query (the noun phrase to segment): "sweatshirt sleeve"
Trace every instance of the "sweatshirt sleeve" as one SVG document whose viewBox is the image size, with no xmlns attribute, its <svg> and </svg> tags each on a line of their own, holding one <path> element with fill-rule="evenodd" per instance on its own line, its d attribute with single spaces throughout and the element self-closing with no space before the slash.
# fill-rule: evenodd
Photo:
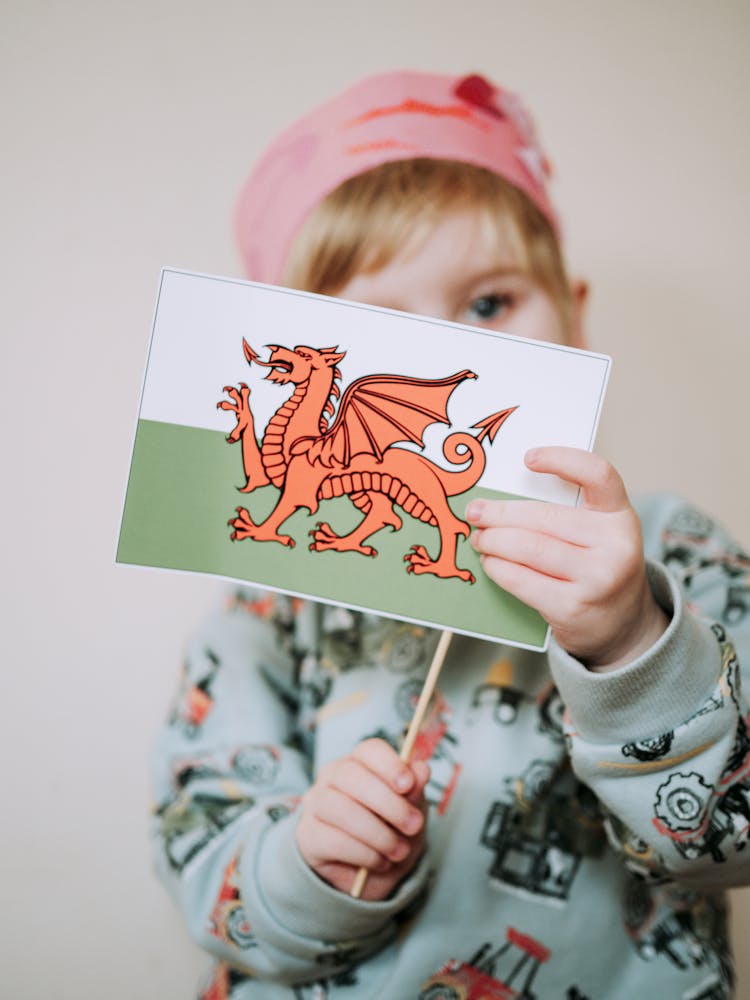
<svg viewBox="0 0 750 1000">
<path fill-rule="evenodd" d="M 651 497 L 640 505 L 650 585 L 657 600 L 670 617 L 669 627 L 653 647 L 636 660 L 613 673 L 595 674 L 555 645 L 550 652 L 550 666 L 567 710 L 567 734 L 572 764 L 579 777 L 594 790 L 608 814 L 607 826 L 611 841 L 630 868 L 647 879 L 672 878 L 694 888 L 713 889 L 750 883 L 750 718 L 742 684 L 750 659 L 750 558 L 709 518 L 675 498 Z"/>
<path fill-rule="evenodd" d="M 313 766 L 313 709 L 320 700 L 304 681 L 306 657 L 314 656 L 317 606 L 244 588 L 210 618 L 188 646 L 179 690 L 168 720 L 157 738 L 154 757 L 155 807 L 153 829 L 156 872 L 182 911 L 191 936 L 205 949 L 244 974 L 280 983 L 295 983 L 333 974 L 392 941 L 401 916 L 423 889 L 426 873 L 423 863 L 389 900 L 378 903 L 357 901 L 333 889 L 310 870 L 297 850 L 294 834 L 297 804 L 309 785 Z"/>
</svg>

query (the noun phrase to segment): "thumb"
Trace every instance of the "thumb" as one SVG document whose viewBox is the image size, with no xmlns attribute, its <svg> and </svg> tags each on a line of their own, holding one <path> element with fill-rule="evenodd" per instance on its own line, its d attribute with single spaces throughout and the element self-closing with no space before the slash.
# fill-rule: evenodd
<svg viewBox="0 0 750 1000">
<path fill-rule="evenodd" d="M 525 454 L 525 463 L 531 471 L 555 475 L 581 489 L 583 504 L 586 508 L 603 512 L 615 512 L 629 508 L 630 504 L 623 481 L 614 466 L 601 456 L 582 449 L 559 446 L 533 448 Z"/>
</svg>

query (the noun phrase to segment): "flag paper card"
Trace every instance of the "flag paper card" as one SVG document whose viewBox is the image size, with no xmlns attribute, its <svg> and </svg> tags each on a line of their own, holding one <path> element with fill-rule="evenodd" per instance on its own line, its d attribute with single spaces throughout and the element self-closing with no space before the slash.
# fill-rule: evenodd
<svg viewBox="0 0 750 1000">
<path fill-rule="evenodd" d="M 488 580 L 470 543 L 463 510 L 472 498 L 531 498 L 575 505 L 577 489 L 551 476 L 530 473 L 522 461 L 528 447 L 554 444 L 592 448 L 609 373 L 610 359 L 601 355 L 272 286 L 167 269 L 162 273 L 116 558 L 118 562 L 210 574 L 534 649 L 546 648 L 548 628 L 539 615 Z"/>
</svg>

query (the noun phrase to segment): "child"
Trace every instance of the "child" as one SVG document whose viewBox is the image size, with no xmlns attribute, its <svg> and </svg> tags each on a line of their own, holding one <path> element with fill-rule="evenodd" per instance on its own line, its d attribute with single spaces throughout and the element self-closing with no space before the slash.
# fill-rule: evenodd
<svg viewBox="0 0 750 1000">
<path fill-rule="evenodd" d="M 706 517 L 672 496 L 651 497 L 633 509 L 617 472 L 598 455 L 541 445 L 526 456 L 529 468 L 579 484 L 583 499 L 578 509 L 525 501 L 471 503 L 466 513 L 486 574 L 545 615 L 555 639 L 544 655 L 456 635 L 411 764 L 401 763 L 396 752 L 438 639 L 435 630 L 241 587 L 189 644 L 180 695 L 158 747 L 156 832 L 159 870 L 196 939 L 219 959 L 205 998 L 481 998 L 726 998 L 733 979 L 722 890 L 750 876 L 750 745 L 735 647 L 750 655 L 750 560 Z M 582 347 L 585 288 L 567 278 L 546 185 L 547 163 L 519 100 L 481 78 L 395 72 L 364 80 L 287 129 L 271 146 L 246 183 L 236 219 L 248 277 L 539 339 Z M 360 866 L 370 871 L 361 900 L 349 894 Z"/>
</svg>

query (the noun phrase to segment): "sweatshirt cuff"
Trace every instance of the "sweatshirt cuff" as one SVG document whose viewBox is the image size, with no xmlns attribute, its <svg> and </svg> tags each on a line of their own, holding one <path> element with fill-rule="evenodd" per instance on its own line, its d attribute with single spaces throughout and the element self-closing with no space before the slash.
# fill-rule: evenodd
<svg viewBox="0 0 750 1000">
<path fill-rule="evenodd" d="M 260 847 L 255 874 L 259 890 L 272 917 L 295 935 L 327 942 L 355 944 L 363 938 L 381 933 L 391 919 L 411 904 L 424 890 L 429 874 L 426 854 L 422 857 L 413 871 L 400 885 L 394 896 L 379 902 L 356 899 L 333 888 L 315 874 L 299 852 L 295 837 L 297 817 L 293 814 L 276 823 L 267 830 Z"/>
<path fill-rule="evenodd" d="M 709 625 L 696 618 L 687 608 L 679 585 L 663 566 L 649 562 L 647 569 L 649 583 L 656 600 L 671 618 L 668 628 L 651 648 L 629 664 L 608 673 L 591 672 L 552 640 L 549 650 L 550 669 L 575 730 L 582 738 L 594 743 L 611 743 L 646 739 L 675 728 L 692 716 L 708 698 L 718 680 L 721 670 L 720 646 Z"/>
</svg>

